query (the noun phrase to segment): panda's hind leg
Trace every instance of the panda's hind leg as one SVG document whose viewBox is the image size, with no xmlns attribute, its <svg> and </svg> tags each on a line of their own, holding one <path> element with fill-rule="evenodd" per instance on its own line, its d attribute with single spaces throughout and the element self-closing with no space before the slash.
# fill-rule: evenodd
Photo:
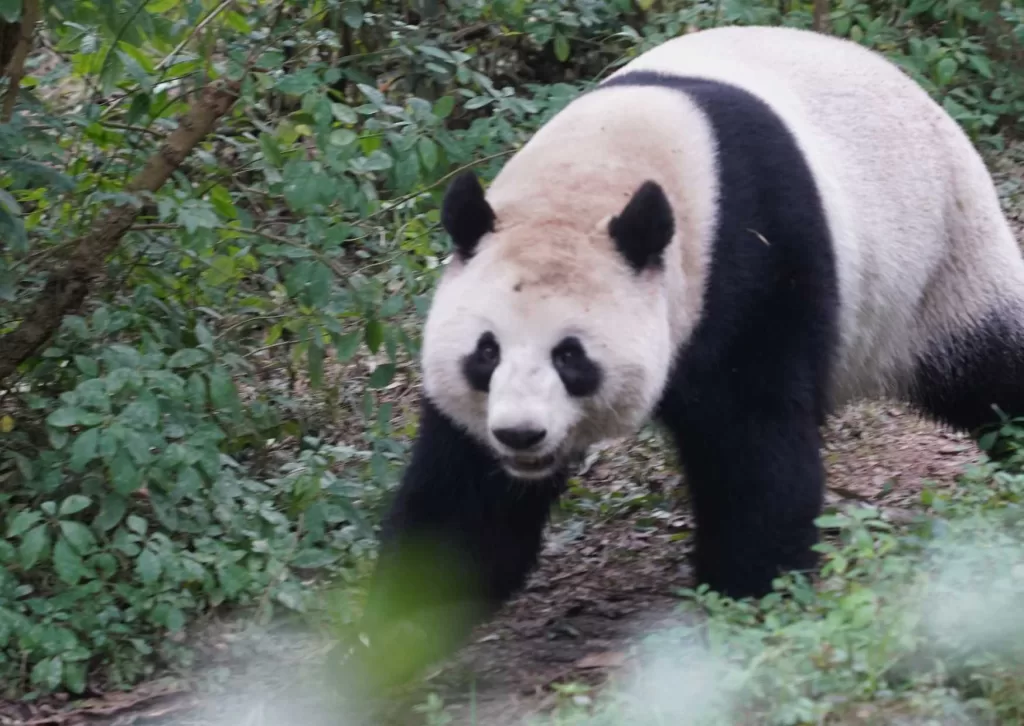
<svg viewBox="0 0 1024 726">
<path fill-rule="evenodd" d="M 917 357 L 909 392 L 908 401 L 929 417 L 978 437 L 1001 419 L 997 410 L 1010 417 L 1024 416 L 1024 305 L 1012 305 L 1008 303 L 959 327 L 958 332 L 933 339 Z"/>
</svg>

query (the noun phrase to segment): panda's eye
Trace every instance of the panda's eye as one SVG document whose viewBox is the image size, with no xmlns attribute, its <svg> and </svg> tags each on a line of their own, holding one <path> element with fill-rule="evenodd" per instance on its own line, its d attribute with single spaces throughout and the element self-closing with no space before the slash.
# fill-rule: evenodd
<svg viewBox="0 0 1024 726">
<path fill-rule="evenodd" d="M 582 350 L 580 346 L 569 343 L 570 344 L 564 344 L 556 348 L 553 352 L 553 356 L 556 366 L 564 367 L 571 366 L 578 362 L 583 356 Z"/>
<path fill-rule="evenodd" d="M 466 356 L 463 360 L 463 373 L 471 386 L 478 391 L 487 392 L 492 374 L 500 362 L 500 348 L 494 335 L 489 331 L 481 335 L 473 352 Z"/>
<path fill-rule="evenodd" d="M 492 336 L 485 334 L 478 343 L 476 352 L 481 362 L 490 363 L 498 363 L 500 356 L 500 351 L 497 343 Z"/>
<path fill-rule="evenodd" d="M 588 357 L 582 345 L 578 339 L 570 336 L 562 340 L 552 351 L 552 362 L 562 381 L 568 393 L 573 396 L 578 397 L 593 395 L 600 387 L 602 372 L 598 364 Z"/>
</svg>

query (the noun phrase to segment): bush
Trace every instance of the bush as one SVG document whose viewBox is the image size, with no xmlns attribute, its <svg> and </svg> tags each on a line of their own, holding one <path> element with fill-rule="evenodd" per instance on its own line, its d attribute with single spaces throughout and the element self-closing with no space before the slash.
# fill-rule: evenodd
<svg viewBox="0 0 1024 726">
<path fill-rule="evenodd" d="M 1024 592 L 1024 472 L 1018 462 L 974 467 L 952 493 L 922 492 L 922 513 L 908 524 L 895 525 L 882 511 L 859 505 L 821 516 L 823 565 L 817 587 L 798 575 L 778 579 L 775 592 L 758 602 L 729 600 L 703 589 L 683 592 L 687 625 L 650 635 L 638 651 L 643 665 L 639 674 L 585 710 L 569 699 L 553 717 L 539 722 L 559 725 L 582 724 L 680 723 L 689 725 L 743 723 L 790 725 L 817 723 L 865 723 L 1017 724 L 1024 718 L 1024 626 L 1017 615 Z M 1024 429 L 1011 425 L 1004 434 L 1018 446 L 1024 441 Z M 571 683 L 562 690 L 574 693 Z"/>
</svg>

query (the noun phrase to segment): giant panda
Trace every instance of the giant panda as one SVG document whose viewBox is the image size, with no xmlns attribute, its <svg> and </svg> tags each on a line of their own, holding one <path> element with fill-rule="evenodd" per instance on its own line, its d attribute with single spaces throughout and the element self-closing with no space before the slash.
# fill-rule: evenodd
<svg viewBox="0 0 1024 726">
<path fill-rule="evenodd" d="M 451 181 L 440 214 L 455 249 L 433 297 L 422 337 L 422 416 L 411 459 L 383 527 L 380 556 L 366 611 L 367 633 L 402 622 L 422 625 L 436 657 L 518 591 L 536 562 L 548 513 L 565 486 L 572 458 L 598 440 L 629 435 L 652 418 L 664 426 L 676 445 L 695 513 L 694 569 L 697 581 L 734 598 L 764 596 L 780 573 L 815 569 L 816 517 L 822 508 L 824 479 L 819 428 L 828 413 L 856 398 L 894 397 L 910 402 L 924 415 L 969 432 L 998 419 L 994 406 L 1009 414 L 1024 413 L 1024 264 L 982 159 L 952 118 L 894 64 L 857 44 L 807 31 L 770 27 L 731 27 L 696 32 L 671 40 L 636 58 L 561 110 L 510 159 L 486 191 L 470 171 Z"/>
</svg>

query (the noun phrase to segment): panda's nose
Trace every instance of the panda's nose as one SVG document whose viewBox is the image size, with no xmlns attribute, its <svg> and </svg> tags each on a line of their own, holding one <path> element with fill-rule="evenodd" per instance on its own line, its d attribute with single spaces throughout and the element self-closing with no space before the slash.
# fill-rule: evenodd
<svg viewBox="0 0 1024 726">
<path fill-rule="evenodd" d="M 529 428 L 498 428 L 492 429 L 492 433 L 498 441 L 512 449 L 521 451 L 529 449 L 540 443 L 546 437 L 546 430 Z"/>
</svg>

